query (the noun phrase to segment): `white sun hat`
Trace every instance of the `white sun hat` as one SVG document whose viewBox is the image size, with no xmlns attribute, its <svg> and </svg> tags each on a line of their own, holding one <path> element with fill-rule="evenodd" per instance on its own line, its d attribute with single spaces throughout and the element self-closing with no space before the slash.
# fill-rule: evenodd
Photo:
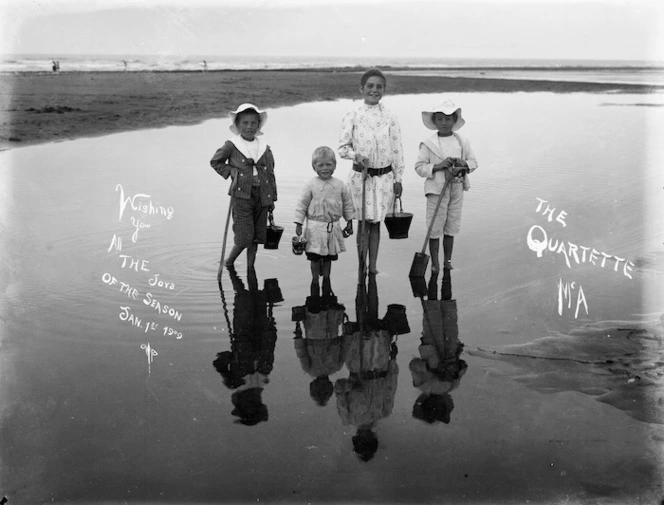
<svg viewBox="0 0 664 505">
<path fill-rule="evenodd" d="M 245 111 L 249 110 L 253 110 L 257 112 L 260 119 L 259 128 L 255 135 L 262 135 L 263 133 L 261 130 L 265 124 L 267 119 L 267 112 L 261 110 L 253 104 L 249 103 L 244 103 L 239 105 L 236 110 L 229 113 L 229 116 L 231 120 L 230 131 L 236 135 L 239 135 L 240 133 L 235 123 L 236 118 L 239 113 Z"/>
<path fill-rule="evenodd" d="M 422 111 L 422 121 L 427 128 L 433 130 L 438 130 L 433 121 L 433 114 L 440 111 L 446 115 L 451 115 L 456 112 L 457 114 L 457 119 L 452 129 L 454 131 L 460 129 L 465 124 L 465 120 L 462 117 L 462 109 L 456 106 L 452 100 L 447 99 L 437 104 L 430 110 L 426 111 Z"/>
</svg>

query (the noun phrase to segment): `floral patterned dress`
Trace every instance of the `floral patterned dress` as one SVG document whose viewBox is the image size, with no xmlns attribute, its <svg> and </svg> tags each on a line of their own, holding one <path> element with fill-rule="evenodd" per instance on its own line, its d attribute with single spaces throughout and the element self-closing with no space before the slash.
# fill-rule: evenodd
<svg viewBox="0 0 664 505">
<path fill-rule="evenodd" d="M 394 200 L 393 183 L 401 182 L 404 169 L 404 162 L 401 133 L 397 117 L 382 104 L 373 105 L 363 104 L 351 111 L 343 118 L 338 151 L 341 158 L 353 160 L 358 153 L 369 158 L 369 168 L 377 168 L 392 167 L 392 171 L 386 174 L 367 178 L 366 185 L 366 197 L 365 220 L 372 222 L 381 222 L 393 208 Z M 362 174 L 353 170 L 350 174 L 348 183 L 358 219 L 362 219 Z"/>
</svg>

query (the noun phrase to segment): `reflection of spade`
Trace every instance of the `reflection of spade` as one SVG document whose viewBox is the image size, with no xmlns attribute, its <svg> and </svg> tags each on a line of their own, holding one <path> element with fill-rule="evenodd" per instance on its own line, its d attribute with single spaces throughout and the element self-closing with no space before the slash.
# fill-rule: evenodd
<svg viewBox="0 0 664 505">
<path fill-rule="evenodd" d="M 249 269 L 247 275 L 247 287 L 233 268 L 228 268 L 234 291 L 234 299 L 232 321 L 229 315 L 220 279 L 219 284 L 222 301 L 229 329 L 231 350 L 218 353 L 213 365 L 222 377 L 225 385 L 230 389 L 236 390 L 232 397 L 234 407 L 233 414 L 239 417 L 242 424 L 251 425 L 267 420 L 267 408 L 262 404 L 261 393 L 265 385 L 269 383 L 268 375 L 272 372 L 277 334 L 275 322 L 272 312 L 273 304 L 282 299 L 276 278 L 266 283 L 263 290 L 258 290 L 258 284 L 254 269 Z"/>
<path fill-rule="evenodd" d="M 480 348 L 467 352 L 471 355 L 511 364 L 511 370 L 494 370 L 542 393 L 555 393 L 573 391 L 595 396 L 597 400 L 611 405 L 626 412 L 640 421 L 664 424 L 664 352 L 661 344 L 663 331 L 662 322 L 642 323 L 608 321 L 591 324 L 574 330 L 567 335 L 559 334 L 541 338 L 525 344 L 505 346 L 499 349 Z"/>
<path fill-rule="evenodd" d="M 454 404 L 450 393 L 459 386 L 460 381 L 467 368 L 466 362 L 459 358 L 464 348 L 459 338 L 457 321 L 458 317 L 456 300 L 451 299 L 451 274 L 449 270 L 444 270 L 442 293 L 443 300 L 437 299 L 437 273 L 433 273 L 427 288 L 428 296 L 426 300 L 421 296 L 423 315 L 423 329 L 419 351 L 420 357 L 412 359 L 409 365 L 414 385 L 422 392 L 413 408 L 413 416 L 431 424 L 437 420 L 448 424 Z"/>
<path fill-rule="evenodd" d="M 362 461 L 367 461 L 373 458 L 378 447 L 378 439 L 375 431 L 378 421 L 390 415 L 393 409 L 398 377 L 398 368 L 396 360 L 397 349 L 393 334 L 384 327 L 382 320 L 378 319 L 378 301 L 375 275 L 369 274 L 368 285 L 359 282 L 356 299 L 356 311 L 357 321 L 345 324 L 342 339 L 348 377 L 336 380 L 334 387 L 337 401 L 337 410 L 343 424 L 355 426 L 356 432 L 353 438 L 354 451 Z"/>
</svg>

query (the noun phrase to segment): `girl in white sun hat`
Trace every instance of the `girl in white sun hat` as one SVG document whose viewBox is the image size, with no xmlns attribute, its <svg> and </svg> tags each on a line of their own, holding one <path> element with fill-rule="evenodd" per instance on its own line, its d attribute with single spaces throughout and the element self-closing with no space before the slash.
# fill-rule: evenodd
<svg viewBox="0 0 664 505">
<path fill-rule="evenodd" d="M 454 236 L 459 233 L 464 192 L 469 189 L 468 173 L 473 172 L 478 166 L 474 153 L 468 140 L 456 132 L 465 124 L 462 114 L 462 109 L 456 106 L 452 100 L 445 99 L 430 109 L 421 113 L 423 123 L 429 130 L 436 130 L 436 133 L 421 142 L 415 168 L 416 173 L 425 179 L 424 190 L 427 200 L 426 222 L 428 228 L 434 219 L 429 242 L 429 248 L 432 261 L 432 272 L 438 272 L 440 268 L 439 259 L 439 238 L 443 236 L 444 268 L 452 269 L 451 262 Z M 434 215 L 439 198 L 444 189 L 444 194 L 438 212 Z"/>
<path fill-rule="evenodd" d="M 230 176 L 232 181 L 229 191 L 232 201 L 233 230 L 234 234 L 234 246 L 224 265 L 231 266 L 245 248 L 247 251 L 247 267 L 254 267 L 258 244 L 266 242 L 268 212 L 274 210 L 274 203 L 277 199 L 277 190 L 274 172 L 274 159 L 269 146 L 260 137 L 262 133 L 261 129 L 266 123 L 267 113 L 251 103 L 244 103 L 228 114 L 231 121 L 230 130 L 235 135 L 216 151 L 210 162 L 213 169 L 226 180 Z"/>
</svg>

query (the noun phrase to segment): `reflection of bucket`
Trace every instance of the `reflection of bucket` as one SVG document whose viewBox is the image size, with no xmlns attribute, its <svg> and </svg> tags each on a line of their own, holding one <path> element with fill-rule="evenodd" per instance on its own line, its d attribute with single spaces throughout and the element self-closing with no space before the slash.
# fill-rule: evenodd
<svg viewBox="0 0 664 505">
<path fill-rule="evenodd" d="M 268 215 L 269 225 L 267 228 L 266 241 L 264 245 L 264 249 L 278 249 L 279 242 L 284 230 L 284 228 L 280 226 L 276 226 L 274 223 L 274 219 L 271 211 Z"/>
<path fill-rule="evenodd" d="M 351 322 L 348 317 L 347 314 L 344 314 L 344 321 L 342 325 L 343 333 L 346 335 L 351 335 L 358 331 L 359 331 L 359 324 L 356 322 Z"/>
<path fill-rule="evenodd" d="M 408 238 L 408 233 L 411 222 L 413 218 L 413 213 L 404 213 L 402 207 L 401 198 L 397 198 L 395 201 L 393 213 L 385 216 L 385 224 L 388 230 L 389 238 L 394 239 L 399 239 Z M 397 199 L 399 203 L 400 212 L 396 213 L 396 203 Z"/>
<path fill-rule="evenodd" d="M 278 303 L 284 300 L 283 296 L 278 283 L 278 279 L 274 278 L 264 279 L 264 291 L 268 303 Z"/>
<path fill-rule="evenodd" d="M 298 321 L 302 321 L 306 319 L 306 307 L 304 306 L 294 306 L 296 307 L 292 307 L 292 318 L 291 320 L 296 322 Z"/>
<path fill-rule="evenodd" d="M 406 315 L 406 306 L 399 304 L 391 304 L 387 306 L 387 311 L 383 319 L 383 325 L 386 330 L 393 335 L 400 335 L 409 333 L 410 329 Z"/>
</svg>

